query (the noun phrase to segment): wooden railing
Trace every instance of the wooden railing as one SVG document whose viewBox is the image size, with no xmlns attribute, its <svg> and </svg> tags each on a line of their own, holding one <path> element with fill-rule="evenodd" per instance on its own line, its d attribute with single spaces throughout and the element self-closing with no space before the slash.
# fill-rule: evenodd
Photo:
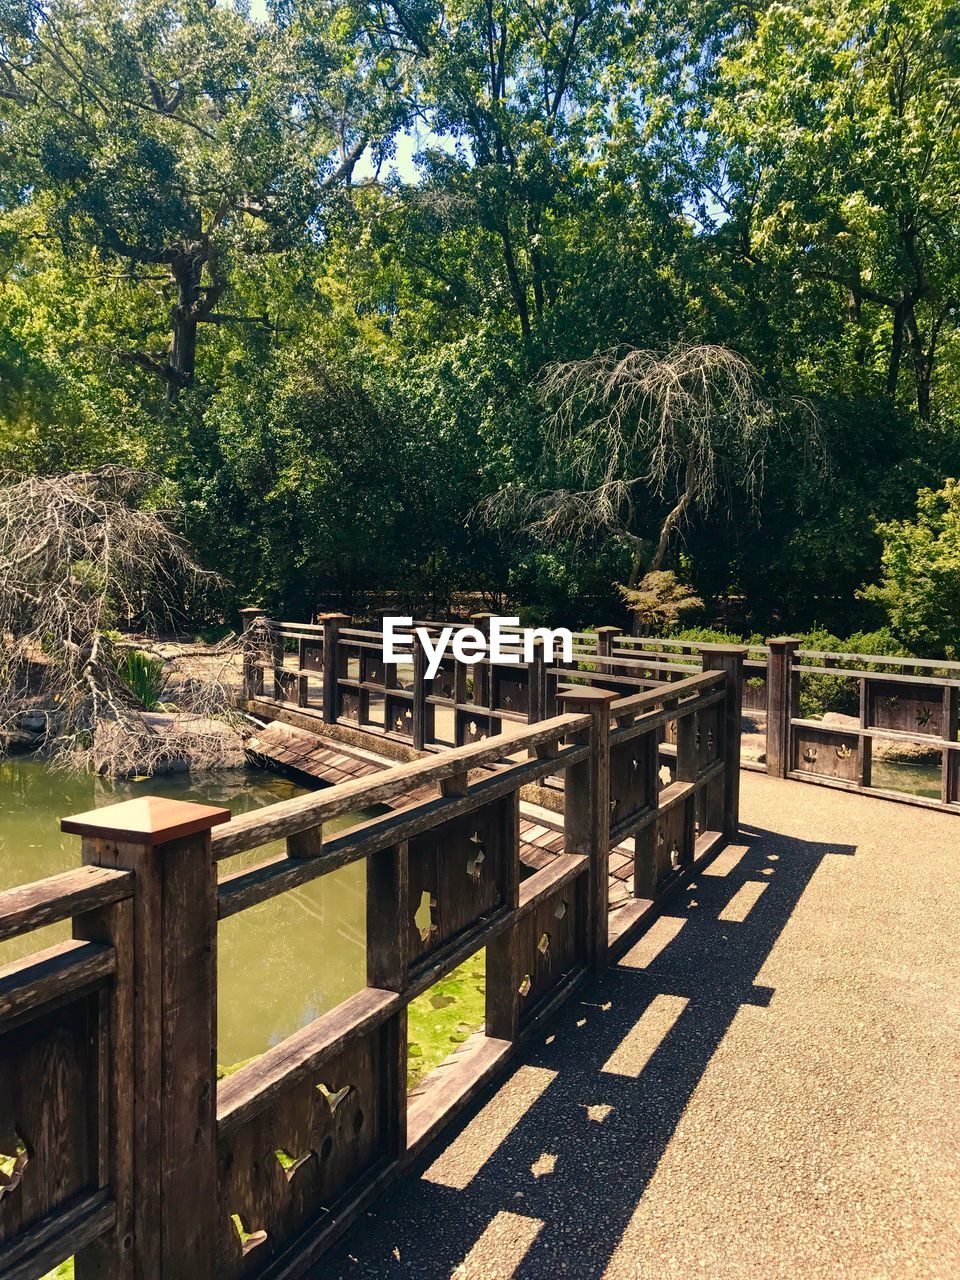
<svg viewBox="0 0 960 1280">
<path fill-rule="evenodd" d="M 561 692 L 559 715 L 328 789 L 232 818 L 228 810 L 146 797 L 63 820 L 63 829 L 81 836 L 84 868 L 0 895 L 0 940 L 71 918 L 76 940 L 0 970 L 0 1152 L 11 1157 L 0 1176 L 0 1276 L 33 1277 L 75 1254 L 78 1280 L 120 1276 L 160 1280 L 301 1275 L 589 973 L 602 973 L 611 952 L 654 915 L 665 898 L 737 830 L 740 652 L 719 649 L 705 660 L 717 668 L 628 698 L 587 686 Z M 217 922 L 360 860 L 366 867 L 366 987 L 217 1085 Z M 486 1025 L 409 1096 L 406 1085 L 407 1005 L 479 948 L 486 948 Z M 525 879 L 521 876 L 521 790 L 562 775 L 562 852 Z M 611 842 L 633 860 L 631 910 L 607 910 Z M 217 878 L 222 860 L 279 839 L 286 851 Z M 389 802 L 391 811 L 326 837 L 323 828 L 345 814 Z"/>
<path fill-rule="evenodd" d="M 960 803 L 960 663 L 936 660 L 819 652 L 801 649 L 799 641 L 790 637 L 770 640 L 767 770 L 776 776 L 793 778 L 956 812 Z M 877 745 L 882 744 L 917 744 L 939 759 L 939 798 L 911 795 L 874 785 L 874 756 Z M 851 700 L 858 710 L 850 726 L 831 724 L 799 714 L 803 680 L 816 677 L 829 677 L 850 686 Z"/>
<path fill-rule="evenodd" d="M 804 649 L 796 638 L 772 638 L 762 650 L 751 648 L 744 661 L 743 710 L 765 715 L 765 757 L 762 764 L 743 759 L 741 767 L 762 769 L 771 775 L 870 794 L 895 801 L 960 812 L 960 662 Z M 879 751 L 902 750 L 905 744 L 938 761 L 939 796 L 923 796 L 877 783 L 874 763 Z M 637 640 L 620 637 L 610 650 L 622 662 L 632 654 L 643 660 L 661 660 L 670 653 L 670 666 L 693 669 L 704 645 L 657 639 Z M 827 722 L 816 716 L 800 714 L 805 681 L 820 681 L 820 698 L 841 695 L 850 723 Z M 661 667 L 664 680 L 678 677 Z"/>
<path fill-rule="evenodd" d="M 623 694 L 682 681 L 700 669 L 708 644 L 657 637 L 629 637 L 613 626 L 575 634 L 571 663 L 548 663 L 539 649 L 533 663 L 498 666 L 485 660 L 467 667 L 447 659 L 436 680 L 427 682 L 420 652 L 407 668 L 385 668 L 382 662 L 382 630 L 348 628 L 346 615 L 330 615 L 326 623 L 309 626 L 269 621 L 262 614 L 258 641 L 249 651 L 247 685 L 263 694 L 268 685 L 275 699 L 323 710 L 324 719 L 409 743 L 418 750 L 433 750 L 494 736 L 506 722 L 534 723 L 556 713 L 558 690 L 574 682 Z M 753 735 L 740 767 L 957 812 L 960 801 L 959 662 L 803 650 L 796 639 L 781 638 L 743 650 L 742 711 L 758 718 L 762 752 Z M 926 798 L 875 784 L 874 743 L 912 743 L 939 755 L 940 795 Z M 827 724 L 799 713 L 802 682 L 820 675 L 850 682 L 856 725 Z M 336 675 L 323 673 L 323 629 L 335 654 Z M 284 643 L 299 645 L 298 669 L 284 668 Z M 477 615 L 475 623 L 482 631 L 487 615 Z M 442 624 L 421 623 L 435 630 Z"/>
</svg>

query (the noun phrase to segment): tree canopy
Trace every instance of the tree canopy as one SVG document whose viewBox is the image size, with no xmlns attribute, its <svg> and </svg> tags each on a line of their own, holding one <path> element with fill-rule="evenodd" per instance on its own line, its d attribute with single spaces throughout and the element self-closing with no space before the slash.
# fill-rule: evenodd
<svg viewBox="0 0 960 1280">
<path fill-rule="evenodd" d="M 191 0 L 0 0 L 0 469 L 16 480 L 119 465 L 150 470 L 182 511 L 185 533 L 204 565 L 227 580 L 226 610 L 251 600 L 299 616 L 326 605 L 374 610 L 388 600 L 442 613 L 459 593 L 560 623 L 624 619 L 623 586 L 650 572 L 672 574 L 679 599 L 701 600 L 700 620 L 749 633 L 822 624 L 834 631 L 907 624 L 887 588 L 892 530 L 916 519 L 919 491 L 939 492 L 957 471 L 960 401 L 960 27 L 946 0 L 797 0 L 751 8 L 625 0 L 269 0 L 252 5 Z M 710 351 L 750 397 L 732 414 L 731 386 L 712 385 L 714 411 L 658 436 L 645 409 L 615 439 L 598 380 L 632 351 L 636 376 L 693 350 Z M 547 502 L 539 522 L 523 504 L 494 526 L 482 514 L 506 494 Z M 570 499 L 626 483 L 606 513 Z M 936 652 L 953 641 L 933 622 L 909 642 Z"/>
</svg>

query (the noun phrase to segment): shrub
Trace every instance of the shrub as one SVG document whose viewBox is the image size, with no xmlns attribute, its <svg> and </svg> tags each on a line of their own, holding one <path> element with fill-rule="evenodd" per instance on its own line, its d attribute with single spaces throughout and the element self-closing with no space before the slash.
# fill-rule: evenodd
<svg viewBox="0 0 960 1280">
<path fill-rule="evenodd" d="M 914 653 L 920 656 L 956 656 L 960 648 L 960 480 L 948 479 L 941 490 L 923 489 L 918 492 L 916 521 L 893 521 L 877 525 L 884 543 L 882 561 L 884 576 L 881 584 L 866 587 L 862 596 L 881 605 L 887 613 L 892 631 Z"/>
<path fill-rule="evenodd" d="M 161 659 L 154 658 L 139 650 L 127 649 L 117 660 L 117 672 L 121 679 L 147 711 L 155 710 L 163 700 L 167 685 L 164 664 Z"/>
</svg>

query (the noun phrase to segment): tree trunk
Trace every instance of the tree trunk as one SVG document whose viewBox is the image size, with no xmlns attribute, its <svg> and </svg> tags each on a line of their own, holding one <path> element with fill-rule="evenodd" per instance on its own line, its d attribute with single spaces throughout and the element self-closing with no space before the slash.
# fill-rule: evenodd
<svg viewBox="0 0 960 1280">
<path fill-rule="evenodd" d="M 172 311 L 172 336 L 167 387 L 167 400 L 173 403 L 178 397 L 180 390 L 192 384 L 195 372 L 198 316 L 198 304 L 201 298 L 201 279 L 206 254 L 200 252 L 188 252 L 179 256 L 170 267 L 178 290 L 178 300 Z"/>
<path fill-rule="evenodd" d="M 687 462 L 684 491 L 676 504 L 667 515 L 661 527 L 657 546 L 648 568 L 651 573 L 661 569 L 668 548 L 670 535 L 678 522 L 685 513 L 693 499 L 696 478 L 692 462 Z"/>
<path fill-rule="evenodd" d="M 525 342 L 529 343 L 531 336 L 531 330 L 526 292 L 526 288 L 520 279 L 509 231 L 504 225 L 500 232 L 503 245 L 505 263 L 511 291 L 520 323 L 521 331 Z"/>
<path fill-rule="evenodd" d="M 889 396 L 893 397 L 896 393 L 904 341 L 904 319 L 905 303 L 901 302 L 894 308 L 893 333 L 888 368 L 886 389 Z"/>
<path fill-rule="evenodd" d="M 918 414 L 922 420 L 929 421 L 931 410 L 931 384 L 933 357 L 932 346 L 929 357 L 924 347 L 917 322 L 915 308 L 912 304 L 905 310 L 904 326 L 909 344 L 916 388 Z"/>
</svg>

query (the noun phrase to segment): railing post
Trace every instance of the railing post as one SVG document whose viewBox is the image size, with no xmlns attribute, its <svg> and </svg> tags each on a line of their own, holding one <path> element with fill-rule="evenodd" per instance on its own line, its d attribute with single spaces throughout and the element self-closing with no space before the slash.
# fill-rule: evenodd
<svg viewBox="0 0 960 1280">
<path fill-rule="evenodd" d="M 615 669 L 611 663 L 606 663 L 601 659 L 613 657 L 613 645 L 615 637 L 622 634 L 622 629 L 615 626 L 601 626 L 596 629 L 598 658 L 602 660 L 598 661 L 598 672 L 605 674 L 615 673 Z"/>
<path fill-rule="evenodd" d="M 342 613 L 328 613 L 319 616 L 323 626 L 322 713 L 324 723 L 335 724 L 339 716 L 339 679 L 341 675 L 341 662 L 339 648 L 339 632 L 343 624 L 350 622 L 350 616 Z"/>
<path fill-rule="evenodd" d="M 423 646 L 415 640 L 412 653 L 413 674 L 411 734 L 413 747 L 418 750 L 424 750 L 427 734 L 426 673 L 427 659 Z"/>
<path fill-rule="evenodd" d="M 409 845 L 405 842 L 376 851 L 367 861 L 366 913 L 367 986 L 403 993 L 408 981 L 411 913 L 409 893 Z M 405 1004 L 392 1024 L 384 1053 L 391 1060 L 383 1065 L 384 1117 L 385 1134 L 391 1155 L 399 1157 L 407 1148 L 407 1009 Z"/>
<path fill-rule="evenodd" d="M 535 723 L 545 718 L 544 713 L 545 690 L 544 684 L 545 676 L 545 643 L 542 637 L 535 637 L 533 644 L 533 659 L 528 665 L 528 723 Z"/>
<path fill-rule="evenodd" d="M 791 637 L 779 637 L 768 640 L 769 650 L 767 684 L 766 767 L 769 775 L 785 779 L 791 767 L 790 755 L 791 731 L 790 723 L 798 698 L 798 692 L 795 669 L 795 656 L 801 640 Z"/>
<path fill-rule="evenodd" d="M 574 741 L 590 743 L 589 759 L 566 770 L 565 781 L 564 826 L 565 848 L 567 852 L 585 854 L 589 857 L 588 904 L 587 922 L 589 959 L 594 973 L 601 973 L 606 969 L 608 940 L 608 877 L 610 822 L 610 704 L 618 697 L 615 693 L 590 687 L 564 689 L 558 696 L 561 713 L 588 714 L 593 718 L 589 729 L 573 737 Z"/>
<path fill-rule="evenodd" d="M 742 709 L 744 674 L 744 659 L 749 650 L 747 646 L 704 644 L 701 648 L 701 659 L 703 670 L 722 670 L 726 676 L 726 694 L 723 717 L 724 783 L 724 812 L 723 833 L 729 839 L 736 838 L 739 828 L 740 761 Z"/>
<path fill-rule="evenodd" d="M 943 689 L 942 718 L 942 738 L 950 742 L 956 742 L 960 725 L 960 690 L 955 686 L 946 685 Z M 953 755 L 957 754 L 946 749 L 942 751 L 941 774 L 941 803 L 948 804 L 960 799 L 954 792 L 955 788 Z"/>
<path fill-rule="evenodd" d="M 260 695 L 263 689 L 262 652 L 263 637 L 260 633 L 262 622 L 266 617 L 266 611 L 259 607 L 248 607 L 240 610 L 243 621 L 243 698 L 247 703 Z"/>
<path fill-rule="evenodd" d="M 273 673 L 273 696 L 276 701 L 281 702 L 285 700 L 285 689 L 282 677 L 285 653 L 285 642 L 282 634 L 270 627 L 270 649 Z"/>
<path fill-rule="evenodd" d="M 487 613 L 476 613 L 471 616 L 471 623 L 486 639 L 488 647 L 487 660 L 474 666 L 474 682 L 473 701 L 478 706 L 489 707 L 492 688 L 491 679 L 491 669 L 489 663 L 490 620 L 494 615 Z"/>
<path fill-rule="evenodd" d="M 217 928 L 216 868 L 211 853 L 210 828 L 231 818 L 227 809 L 146 796 L 62 820 L 62 830 L 82 836 L 83 863 L 130 870 L 135 874 L 132 941 L 126 936 L 134 977 L 133 1022 L 120 1032 L 132 1050 L 132 1079 L 117 1081 L 117 1092 L 132 1119 L 133 1230 L 128 1241 L 135 1280 L 172 1280 L 214 1275 L 217 1230 L 216 1099 L 216 950 Z M 119 948 L 123 938 L 104 938 Z"/>
</svg>

